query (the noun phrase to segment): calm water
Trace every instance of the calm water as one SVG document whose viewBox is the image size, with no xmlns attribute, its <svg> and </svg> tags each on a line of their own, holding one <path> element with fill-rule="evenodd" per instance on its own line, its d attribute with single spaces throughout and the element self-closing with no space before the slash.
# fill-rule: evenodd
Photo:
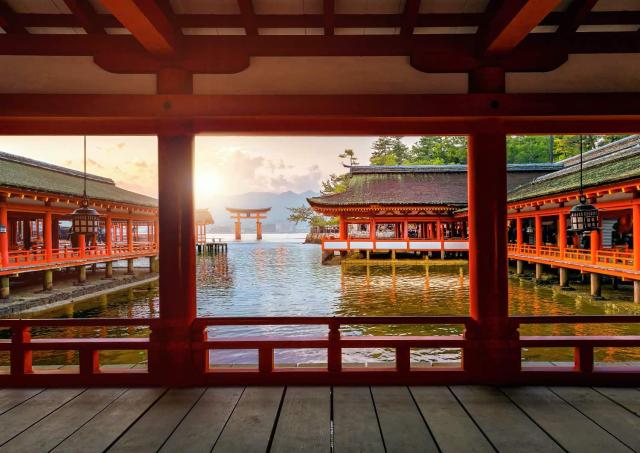
<svg viewBox="0 0 640 453">
<path fill-rule="evenodd" d="M 393 269 L 389 266 L 324 266 L 320 264 L 320 246 L 301 243 L 304 236 L 266 235 L 264 241 L 230 242 L 228 254 L 214 257 L 197 257 L 198 316 L 249 316 L 456 315 L 468 313 L 468 270 L 466 266 L 399 266 Z M 510 306 L 512 314 L 639 314 L 640 307 L 630 301 L 630 290 L 608 291 L 603 288 L 604 301 L 592 301 L 587 292 L 588 287 L 575 284 L 576 291 L 564 292 L 551 285 L 537 286 L 529 281 L 510 278 Z M 33 317 L 151 317 L 158 314 L 157 285 L 151 285 L 117 292 L 63 308 L 35 313 Z M 210 329 L 209 336 L 305 335 L 326 333 L 326 326 L 242 326 Z M 520 333 L 534 335 L 569 334 L 640 334 L 640 328 L 629 325 L 557 326 L 526 326 Z M 461 333 L 461 326 L 354 326 L 345 326 L 344 333 L 351 335 L 419 334 L 444 335 Z M 276 363 L 293 363 L 326 361 L 326 352 L 314 350 L 276 351 Z M 345 352 L 346 361 L 356 362 L 393 360 L 393 352 L 381 349 Z M 75 334 L 83 336 L 142 336 L 148 333 L 145 328 L 83 329 Z M 414 350 L 414 361 L 459 361 L 460 350 Z M 211 356 L 214 363 L 257 363 L 257 353 L 242 351 L 224 351 Z M 572 360 L 572 351 L 558 350 L 525 350 L 525 361 Z M 611 361 L 640 360 L 640 350 L 628 349 L 606 349 L 597 351 L 598 360 Z M 106 352 L 102 363 L 130 363 L 144 360 L 144 354 L 135 352 Z M 72 354 L 42 352 L 33 356 L 37 363 L 73 363 L 78 359 Z M 33 336 L 69 336 L 75 333 L 61 329 L 38 329 Z"/>
</svg>

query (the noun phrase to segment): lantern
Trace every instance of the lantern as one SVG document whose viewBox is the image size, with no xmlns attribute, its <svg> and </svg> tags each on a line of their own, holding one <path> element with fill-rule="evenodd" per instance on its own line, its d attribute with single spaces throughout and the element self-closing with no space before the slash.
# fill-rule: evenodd
<svg viewBox="0 0 640 453">
<path fill-rule="evenodd" d="M 580 233 L 588 231 L 593 231 L 599 229 L 599 222 L 598 209 L 587 202 L 586 197 L 581 196 L 580 203 L 572 207 L 570 211 L 570 230 L 574 232 Z"/>
<path fill-rule="evenodd" d="M 580 136 L 580 187 L 579 191 L 580 195 L 578 204 L 572 207 L 570 211 L 570 230 L 577 233 L 581 233 L 593 231 L 599 229 L 599 220 L 598 209 L 587 202 L 587 199 L 583 192 L 583 145 L 582 136 Z"/>
<path fill-rule="evenodd" d="M 83 198 L 80 208 L 76 209 L 72 214 L 72 232 L 78 234 L 91 235 L 99 233 L 100 215 L 95 209 L 89 207 L 89 202 L 87 198 Z"/>
<path fill-rule="evenodd" d="M 81 206 L 71 214 L 72 220 L 72 226 L 71 230 L 73 233 L 87 235 L 97 235 L 99 231 L 100 215 L 95 209 L 89 207 L 89 202 L 86 189 L 87 183 L 86 158 L 86 135 L 84 138 L 84 167 L 83 190 L 83 198 L 81 202 Z"/>
</svg>

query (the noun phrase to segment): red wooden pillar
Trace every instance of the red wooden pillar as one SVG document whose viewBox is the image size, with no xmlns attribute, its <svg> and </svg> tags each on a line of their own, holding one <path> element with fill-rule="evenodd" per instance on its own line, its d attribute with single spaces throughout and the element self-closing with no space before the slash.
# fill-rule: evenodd
<svg viewBox="0 0 640 453">
<path fill-rule="evenodd" d="M 523 241 L 522 221 L 522 217 L 517 217 L 516 220 L 516 248 L 517 252 L 521 252 Z"/>
<path fill-rule="evenodd" d="M 83 258 L 86 254 L 86 236 L 83 234 L 78 234 L 77 239 L 79 253 L 79 257 Z"/>
<path fill-rule="evenodd" d="M 43 235 L 43 239 L 45 251 L 45 260 L 52 260 L 53 251 L 52 228 L 53 228 L 52 215 L 51 211 L 47 210 L 44 215 Z"/>
<path fill-rule="evenodd" d="M 600 246 L 600 234 L 598 230 L 594 230 L 590 232 L 590 243 L 591 261 L 593 264 L 597 264 L 598 253 Z"/>
<path fill-rule="evenodd" d="M 8 213 L 8 209 L 7 204 L 5 199 L 0 200 L 0 228 L 2 228 L 2 231 L 0 231 L 0 266 L 4 267 L 8 266 L 9 260 L 9 236 Z"/>
<path fill-rule="evenodd" d="M 107 256 L 112 254 L 112 218 L 110 214 L 108 214 L 105 219 L 105 244 Z"/>
<path fill-rule="evenodd" d="M 540 256 L 543 239 L 542 215 L 536 212 L 535 219 L 535 239 L 536 255 Z"/>
<path fill-rule="evenodd" d="M 158 136 L 159 223 L 160 227 L 160 259 L 163 264 L 160 268 L 159 288 L 160 292 L 159 301 L 161 326 L 152 331 L 153 352 L 150 356 L 150 368 L 152 373 L 165 384 L 179 385 L 193 382 L 194 374 L 194 363 L 191 353 L 191 326 L 196 317 L 195 264 L 195 237 L 193 183 L 194 161 L 194 136 L 190 135 Z"/>
<path fill-rule="evenodd" d="M 127 237 L 127 249 L 129 253 L 133 253 L 133 222 L 131 218 L 130 217 L 127 221 L 126 235 Z"/>
<path fill-rule="evenodd" d="M 237 214 L 236 216 L 235 227 L 235 240 L 241 240 L 241 225 L 240 214 Z"/>
<path fill-rule="evenodd" d="M 347 225 L 345 217 L 341 214 L 339 217 L 339 239 L 343 240 L 347 239 L 348 234 L 347 229 Z"/>
<path fill-rule="evenodd" d="M 633 248 L 634 266 L 634 270 L 640 270 L 640 203 L 638 203 L 638 200 L 635 200 L 635 204 L 633 204 L 632 213 L 632 222 Z"/>
<path fill-rule="evenodd" d="M 561 212 L 558 217 L 558 232 L 557 236 L 558 240 L 558 246 L 561 258 L 564 258 L 567 242 L 567 217 L 565 213 Z"/>
<path fill-rule="evenodd" d="M 506 242 L 506 138 L 499 122 L 488 121 L 482 124 L 480 130 L 469 137 L 468 160 L 468 195 L 470 239 L 469 244 L 469 288 L 471 325 L 467 326 L 465 338 L 469 340 L 469 346 L 464 348 L 463 367 L 478 380 L 494 384 L 506 382 L 520 369 L 520 352 L 517 330 L 510 325 L 508 311 L 507 251 Z"/>
<path fill-rule="evenodd" d="M 260 220 L 260 219 L 259 215 L 256 219 L 256 234 L 257 240 L 262 240 L 262 224 Z"/>
</svg>

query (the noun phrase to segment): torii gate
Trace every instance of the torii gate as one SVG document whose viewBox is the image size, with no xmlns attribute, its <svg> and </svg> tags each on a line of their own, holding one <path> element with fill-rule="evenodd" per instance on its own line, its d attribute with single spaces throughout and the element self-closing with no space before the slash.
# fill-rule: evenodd
<svg viewBox="0 0 640 453">
<path fill-rule="evenodd" d="M 235 219 L 235 240 L 241 240 L 241 219 L 256 219 L 256 236 L 257 240 L 262 240 L 262 220 L 267 218 L 266 213 L 270 211 L 271 207 L 265 208 L 250 208 L 246 209 L 236 208 L 227 208 L 225 209 L 232 214 L 232 219 Z"/>
</svg>

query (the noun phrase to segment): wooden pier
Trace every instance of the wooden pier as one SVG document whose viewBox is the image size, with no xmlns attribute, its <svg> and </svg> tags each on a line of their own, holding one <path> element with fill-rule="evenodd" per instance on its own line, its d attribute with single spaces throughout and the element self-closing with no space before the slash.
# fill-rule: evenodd
<svg viewBox="0 0 640 453">
<path fill-rule="evenodd" d="M 227 254 L 227 243 L 222 241 L 221 239 L 215 239 L 209 242 L 196 244 L 197 253 L 200 255 L 210 255 Z"/>
</svg>

